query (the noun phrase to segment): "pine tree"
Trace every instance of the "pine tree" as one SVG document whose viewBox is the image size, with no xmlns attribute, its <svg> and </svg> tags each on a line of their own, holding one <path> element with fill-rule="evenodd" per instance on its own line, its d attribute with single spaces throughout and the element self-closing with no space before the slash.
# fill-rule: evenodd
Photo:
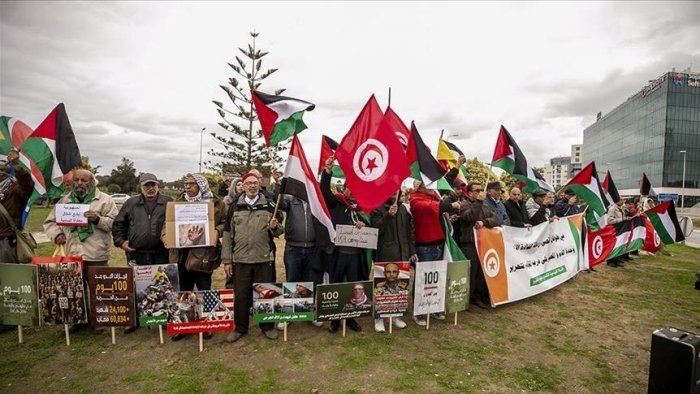
<svg viewBox="0 0 700 394">
<path fill-rule="evenodd" d="M 269 149 L 265 145 L 251 98 L 250 91 L 259 89 L 263 81 L 279 69 L 273 68 L 262 71 L 262 58 L 269 53 L 256 48 L 256 39 L 260 33 L 251 32 L 252 44 L 248 44 L 247 49 L 238 48 L 245 58 L 235 55 L 236 64 L 228 63 L 235 73 L 233 77 L 229 77 L 227 85 L 219 85 L 233 105 L 233 109 L 227 109 L 222 101 L 212 100 L 222 121 L 217 124 L 226 131 L 223 136 L 216 133 L 210 133 L 224 149 L 223 151 L 212 149 L 209 153 L 224 160 L 214 165 L 210 160 L 207 165 L 226 173 L 237 173 L 242 174 L 253 168 L 259 169 L 263 174 L 268 175 L 270 171 L 265 164 L 278 164 L 282 162 L 278 152 L 287 148 L 286 144 L 280 144 Z M 285 89 L 274 90 L 275 96 L 283 93 Z"/>
</svg>

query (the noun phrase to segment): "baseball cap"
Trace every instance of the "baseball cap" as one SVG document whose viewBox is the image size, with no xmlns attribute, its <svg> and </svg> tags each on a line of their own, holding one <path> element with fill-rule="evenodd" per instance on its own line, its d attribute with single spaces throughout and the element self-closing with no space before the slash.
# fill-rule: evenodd
<svg viewBox="0 0 700 394">
<path fill-rule="evenodd" d="M 143 185 L 147 183 L 158 183 L 158 179 L 157 178 L 154 174 L 148 173 L 144 173 L 139 176 L 139 185 Z"/>
</svg>

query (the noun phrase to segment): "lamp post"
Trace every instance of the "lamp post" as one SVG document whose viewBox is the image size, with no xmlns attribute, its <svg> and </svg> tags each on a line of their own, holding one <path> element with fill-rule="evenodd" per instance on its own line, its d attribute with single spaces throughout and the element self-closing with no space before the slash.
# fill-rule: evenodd
<svg viewBox="0 0 700 394">
<path fill-rule="evenodd" d="M 200 134 L 200 141 L 199 168 L 199 172 L 201 175 L 202 169 L 202 151 L 203 133 L 206 128 L 202 128 Z"/>
<path fill-rule="evenodd" d="M 686 166 L 686 150 L 682 150 L 679 152 L 683 154 L 683 164 L 682 185 L 682 190 L 681 205 L 681 209 L 685 208 L 684 207 L 685 187 Z"/>
</svg>

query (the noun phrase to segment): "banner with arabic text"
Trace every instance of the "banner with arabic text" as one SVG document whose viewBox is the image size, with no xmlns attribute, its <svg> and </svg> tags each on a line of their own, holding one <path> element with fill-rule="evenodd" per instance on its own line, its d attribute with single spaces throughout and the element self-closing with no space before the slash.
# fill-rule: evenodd
<svg viewBox="0 0 700 394">
<path fill-rule="evenodd" d="M 505 226 L 491 229 L 483 228 L 475 230 L 477 250 L 491 298 L 491 302 L 494 306 L 524 299 L 551 289 L 573 277 L 582 269 L 584 255 L 581 242 L 583 215 L 579 214 L 544 223 L 528 229 Z"/>
</svg>

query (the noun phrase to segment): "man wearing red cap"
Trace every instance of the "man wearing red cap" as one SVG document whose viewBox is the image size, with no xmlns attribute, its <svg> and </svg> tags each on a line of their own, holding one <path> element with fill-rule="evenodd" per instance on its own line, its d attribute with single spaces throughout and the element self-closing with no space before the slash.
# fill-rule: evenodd
<svg viewBox="0 0 700 394">
<path fill-rule="evenodd" d="M 247 333 L 249 324 L 249 312 L 252 305 L 253 283 L 269 283 L 275 281 L 274 260 L 274 254 L 270 246 L 273 237 L 280 236 L 284 232 L 276 217 L 273 217 L 274 203 L 260 191 L 260 180 L 254 173 L 248 172 L 242 178 L 244 192 L 230 205 L 227 217 L 222 240 L 222 260 L 227 278 L 233 277 L 233 283 L 235 296 L 234 317 L 236 324 L 236 329 L 226 338 L 227 342 L 235 342 Z M 261 323 L 260 327 L 267 339 L 275 339 L 279 336 L 272 323 Z"/>
</svg>

